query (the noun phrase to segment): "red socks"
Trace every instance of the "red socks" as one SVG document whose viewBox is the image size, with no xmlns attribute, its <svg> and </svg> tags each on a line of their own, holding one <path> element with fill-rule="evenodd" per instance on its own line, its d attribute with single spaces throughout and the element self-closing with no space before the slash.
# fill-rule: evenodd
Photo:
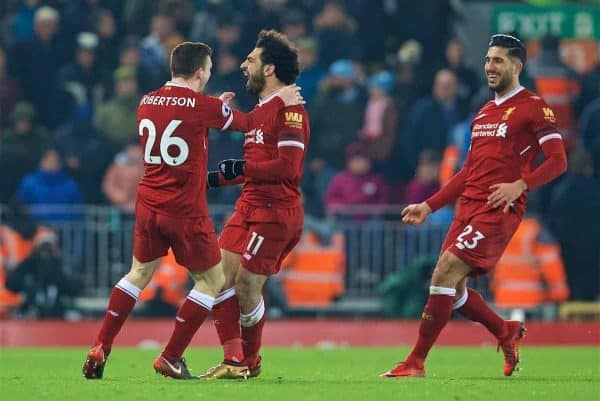
<svg viewBox="0 0 600 401">
<path fill-rule="evenodd" d="M 212 310 L 213 321 L 219 337 L 224 353 L 224 360 L 236 362 L 242 362 L 244 359 L 244 354 L 242 349 L 242 345 L 240 325 L 240 310 L 238 300 L 235 294 L 234 288 L 229 288 L 218 295 L 215 301 L 215 304 Z"/>
<path fill-rule="evenodd" d="M 112 290 L 107 309 L 97 340 L 96 344 L 101 343 L 105 352 L 110 353 L 114 339 L 119 332 L 122 326 L 133 309 L 141 291 L 139 288 L 122 278 Z"/>
<path fill-rule="evenodd" d="M 193 289 L 190 292 L 187 298 L 180 308 L 175 319 L 175 327 L 170 339 L 162 354 L 166 358 L 171 361 L 179 360 L 188 346 L 196 332 L 208 315 L 214 303 L 215 298 Z"/>
<path fill-rule="evenodd" d="M 487 305 L 480 294 L 473 289 L 467 287 L 467 291 L 463 297 L 455 304 L 454 308 L 463 316 L 473 321 L 478 322 L 485 326 L 495 337 L 499 339 L 503 338 L 506 332 L 506 328 L 505 321 Z"/>
<path fill-rule="evenodd" d="M 407 357 L 407 361 L 414 363 L 419 367 L 422 367 L 429 351 L 435 342 L 443 328 L 450 319 L 454 297 L 457 290 L 451 288 L 439 287 L 431 286 L 428 301 L 424 309 L 420 323 L 418 340 L 409 356 Z"/>
<path fill-rule="evenodd" d="M 248 314 L 241 314 L 240 322 L 242 326 L 243 352 L 246 360 L 256 360 L 258 357 L 262 340 L 262 331 L 266 320 L 264 302 L 262 296 L 259 303 L 255 308 L 255 309 Z"/>
</svg>

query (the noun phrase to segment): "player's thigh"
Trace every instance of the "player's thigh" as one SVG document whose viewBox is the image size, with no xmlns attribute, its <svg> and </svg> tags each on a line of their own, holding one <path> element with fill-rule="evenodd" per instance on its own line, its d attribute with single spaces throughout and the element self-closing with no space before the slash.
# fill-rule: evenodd
<svg viewBox="0 0 600 401">
<path fill-rule="evenodd" d="M 139 201 L 136 205 L 136 217 L 134 229 L 133 248 L 133 252 L 135 259 L 141 263 L 145 263 L 154 261 L 166 255 L 169 247 L 168 240 L 161 232 L 158 220 L 158 215 L 146 207 Z"/>
<path fill-rule="evenodd" d="M 236 254 L 241 255 L 245 248 L 247 235 L 249 226 L 244 217 L 243 214 L 236 210 L 228 220 L 224 226 L 218 239 L 220 248 Z"/>
<path fill-rule="evenodd" d="M 216 234 L 210 218 L 204 217 L 181 219 L 166 217 L 161 217 L 160 222 L 162 231 L 169 240 L 174 255 L 177 262 L 186 268 L 191 272 L 202 272 L 210 269 L 221 262 L 221 255 Z"/>
<path fill-rule="evenodd" d="M 473 275 L 476 275 L 488 272 L 495 266 L 505 249 L 517 228 L 520 222 L 520 218 L 513 212 L 505 214 L 500 211 L 492 211 L 476 215 L 467 221 L 460 233 L 453 232 L 453 236 L 448 238 L 449 242 L 447 250 L 475 269 Z"/>
<path fill-rule="evenodd" d="M 225 279 L 224 289 L 232 288 L 235 284 L 235 279 L 240 266 L 241 258 L 241 254 L 229 251 L 225 249 L 221 249 L 221 253 L 223 270 Z"/>
<path fill-rule="evenodd" d="M 142 262 L 138 260 L 134 255 L 132 261 L 131 269 L 124 277 L 126 281 L 133 284 L 138 288 L 144 288 L 150 281 L 154 272 L 160 264 L 161 258 L 156 259 L 148 262 Z"/>
</svg>

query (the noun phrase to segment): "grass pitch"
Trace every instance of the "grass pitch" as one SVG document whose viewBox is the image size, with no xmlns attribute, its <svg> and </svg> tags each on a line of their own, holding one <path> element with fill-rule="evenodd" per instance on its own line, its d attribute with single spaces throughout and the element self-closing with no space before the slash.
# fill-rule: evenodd
<svg viewBox="0 0 600 401">
<path fill-rule="evenodd" d="M 508 378 L 502 377 L 502 357 L 491 347 L 445 348 L 433 348 L 428 361 L 427 377 L 423 379 L 382 380 L 376 377 L 405 356 L 407 350 L 400 348 L 345 348 L 323 349 L 295 348 L 268 348 L 263 351 L 263 372 L 260 377 L 246 381 L 176 381 L 156 375 L 151 365 L 159 350 L 114 349 L 102 380 L 86 381 L 80 372 L 87 350 L 82 348 L 0 349 L 0 398 L 5 401 L 54 400 L 66 401 L 83 400 L 117 401 L 152 400 L 168 401 L 173 400 L 263 401 L 272 400 L 290 401 L 333 400 L 416 400 L 420 401 L 499 400 L 522 401 L 536 400 L 551 401 L 600 401 L 600 347 L 522 347 L 521 370 Z M 199 374 L 221 360 L 220 349 L 190 349 L 185 356 L 193 374 Z"/>
</svg>

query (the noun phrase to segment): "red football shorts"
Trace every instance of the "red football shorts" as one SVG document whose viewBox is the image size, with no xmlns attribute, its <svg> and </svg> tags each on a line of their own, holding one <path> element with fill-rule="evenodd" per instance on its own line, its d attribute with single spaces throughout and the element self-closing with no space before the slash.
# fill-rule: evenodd
<svg viewBox="0 0 600 401">
<path fill-rule="evenodd" d="M 253 273 L 263 275 L 273 275 L 279 272 L 283 260 L 300 240 L 303 226 L 303 207 L 279 209 L 263 207 L 259 208 L 249 206 L 242 209 L 236 209 L 225 225 L 219 238 L 219 243 L 221 248 L 241 255 L 242 266 Z"/>
<path fill-rule="evenodd" d="M 441 252 L 448 251 L 452 253 L 475 269 L 473 276 L 487 273 L 495 266 L 518 227 L 522 218 L 510 208 L 505 215 L 500 207 L 493 209 L 484 201 L 476 201 L 459 198 L 454 219 L 447 233 Z"/>
<path fill-rule="evenodd" d="M 155 260 L 166 255 L 169 247 L 172 248 L 177 263 L 183 266 L 192 272 L 202 272 L 216 265 L 221 259 L 218 241 L 213 225 L 209 217 L 183 218 L 161 215 L 149 209 L 141 202 L 136 203 L 136 219 L 134 233 L 134 255 L 137 260 L 144 263 Z"/>
</svg>

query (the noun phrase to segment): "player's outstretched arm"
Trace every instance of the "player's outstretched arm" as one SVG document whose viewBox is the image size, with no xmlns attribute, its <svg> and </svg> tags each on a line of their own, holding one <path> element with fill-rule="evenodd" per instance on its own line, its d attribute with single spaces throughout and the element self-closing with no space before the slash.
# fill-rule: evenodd
<svg viewBox="0 0 600 401">
<path fill-rule="evenodd" d="M 300 88 L 294 84 L 282 88 L 273 99 L 256 108 L 251 112 L 246 114 L 236 110 L 232 110 L 233 120 L 226 129 L 237 131 L 247 132 L 259 125 L 258 122 L 263 121 L 272 116 L 277 114 L 278 111 L 285 107 L 304 104 L 305 102 L 300 92 Z M 225 92 L 222 96 L 232 92 Z"/>
<path fill-rule="evenodd" d="M 467 173 L 467 161 L 463 167 L 455 176 L 450 179 L 446 185 L 424 202 L 427 204 L 431 212 L 433 212 L 456 200 L 464 190 Z"/>
<path fill-rule="evenodd" d="M 406 207 L 402 210 L 402 222 L 412 225 L 419 225 L 423 223 L 432 211 L 428 204 L 425 202 L 417 204 L 411 204 Z"/>
</svg>

